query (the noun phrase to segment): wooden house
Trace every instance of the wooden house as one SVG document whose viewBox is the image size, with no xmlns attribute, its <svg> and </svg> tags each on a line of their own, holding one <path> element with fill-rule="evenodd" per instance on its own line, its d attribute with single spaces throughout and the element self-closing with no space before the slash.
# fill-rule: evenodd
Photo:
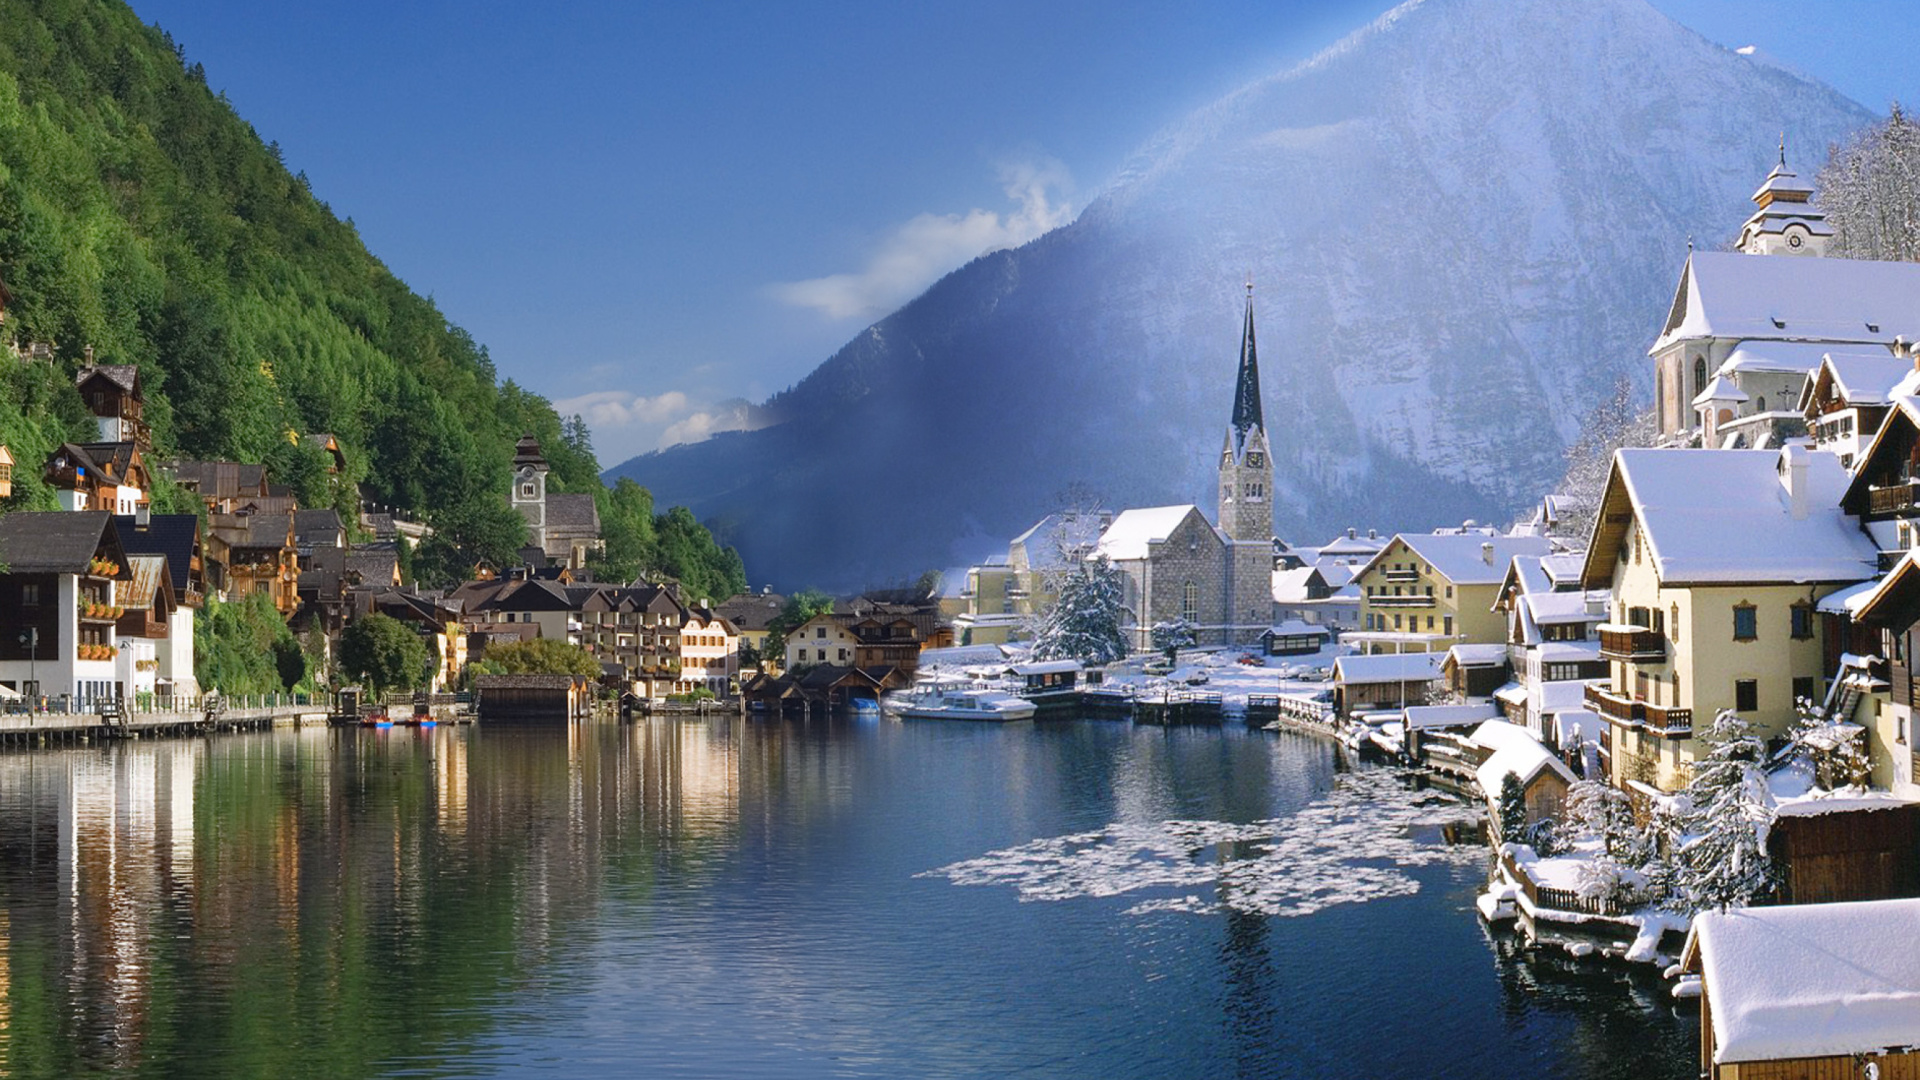
<svg viewBox="0 0 1920 1080">
<path fill-rule="evenodd" d="M 165 559 L 173 605 L 167 619 L 168 631 L 164 638 L 155 637 L 156 689 L 158 693 L 189 697 L 199 693 L 193 653 L 194 612 L 202 607 L 212 591 L 200 520 L 195 514 L 149 515 L 144 513 L 114 518 L 122 545 L 130 558 L 157 556 Z"/>
<path fill-rule="evenodd" d="M 1920 1080 L 1920 952 L 1910 946 L 1920 938 L 1920 899 L 1774 906 L 1705 912 L 1695 917 L 1682 957 L 1683 970 L 1701 979 L 1700 1075 L 1708 1080 Z"/>
<path fill-rule="evenodd" d="M 233 514 L 241 500 L 271 496 L 265 465 L 217 461 L 180 460 L 163 465 L 180 485 L 200 497 L 210 513 Z"/>
<path fill-rule="evenodd" d="M 227 550 L 228 599 L 238 599 L 256 592 L 267 593 L 278 611 L 285 617 L 291 617 L 299 607 L 299 559 L 292 512 L 238 515 L 216 513 L 208 516 L 212 534 L 225 543 Z"/>
<path fill-rule="evenodd" d="M 1289 656 L 1314 654 L 1325 648 L 1332 641 L 1332 632 L 1330 628 L 1296 619 L 1291 619 L 1274 626 L 1262 633 L 1260 640 L 1266 655 Z M 1310 569 L 1310 573 L 1318 575 L 1319 571 Z"/>
<path fill-rule="evenodd" d="M 1768 852 L 1779 876 L 1778 891 L 1782 903 L 1803 904 L 1896 899 L 1920 897 L 1920 805 L 1878 792 L 1865 797 L 1795 800 L 1782 803 L 1768 832 Z"/>
<path fill-rule="evenodd" d="M 151 450 L 151 431 L 144 419 L 144 400 L 139 369 L 134 365 L 93 364 L 89 363 L 78 371 L 75 378 L 76 389 L 96 420 L 100 441 L 108 443 L 125 442 L 135 444 L 143 451 Z"/>
<path fill-rule="evenodd" d="M 1462 644 L 1449 649 L 1442 664 L 1442 678 L 1450 695 L 1457 699 L 1489 698 L 1510 680 L 1510 669 L 1507 644 Z"/>
<path fill-rule="evenodd" d="M 72 511 L 93 510 L 125 515 L 148 505 L 151 483 L 142 452 L 134 442 L 63 443 L 48 458 L 43 479 L 52 488 L 62 509 Z"/>
<path fill-rule="evenodd" d="M 84 708 L 125 697 L 127 687 L 116 684 L 115 625 L 124 613 L 117 605 L 116 589 L 131 581 L 132 574 L 112 516 L 100 511 L 74 512 L 17 512 L 0 516 L 0 626 L 0 684 L 30 697 L 42 695 Z"/>
<path fill-rule="evenodd" d="M 1474 729 L 1469 741 L 1487 755 L 1474 771 L 1474 776 L 1488 803 L 1490 824 L 1497 834 L 1501 817 L 1500 799 L 1510 776 L 1518 780 L 1523 794 L 1526 822 L 1529 826 L 1545 821 L 1563 819 L 1568 791 L 1577 778 L 1568 766 L 1524 728 L 1503 720 L 1487 720 Z"/>
<path fill-rule="evenodd" d="M 588 677 L 560 674 L 521 674 L 517 675 L 480 675 L 475 677 L 476 705 L 479 717 L 484 722 L 564 722 L 588 714 L 592 703 L 593 683 Z"/>
<path fill-rule="evenodd" d="M 1401 709 L 1409 705 L 1426 704 L 1431 700 L 1446 654 L 1441 652 L 1416 652 L 1399 654 L 1351 655 L 1339 657 L 1334 663 L 1333 680 L 1335 709 L 1340 715 L 1349 715 L 1371 708 Z"/>
<path fill-rule="evenodd" d="M 1837 346 L 1822 356 L 1820 365 L 1808 380 L 1798 405 L 1817 447 L 1835 453 L 1844 467 L 1851 468 L 1876 434 L 1891 409 L 1893 387 L 1915 369 L 1912 361 L 1883 346 Z"/>
</svg>

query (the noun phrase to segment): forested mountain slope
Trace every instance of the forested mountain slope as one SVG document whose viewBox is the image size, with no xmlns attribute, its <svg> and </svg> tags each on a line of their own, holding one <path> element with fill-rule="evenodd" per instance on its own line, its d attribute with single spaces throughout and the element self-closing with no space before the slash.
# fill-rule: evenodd
<svg viewBox="0 0 1920 1080">
<path fill-rule="evenodd" d="M 334 432 L 369 500 L 423 514 L 458 546 L 444 553 L 449 565 L 480 554 L 504 563 L 521 541 L 520 519 L 504 502 L 514 441 L 525 430 L 538 434 L 553 465 L 553 490 L 602 490 L 584 430 L 566 431 L 547 400 L 498 378 L 484 348 L 369 254 L 350 221 L 336 215 L 233 108 L 161 29 L 147 26 L 119 0 L 0 0 L 0 276 L 14 295 L 5 330 L 9 339 L 55 341 L 65 371 L 90 343 L 102 360 L 140 365 L 158 454 L 271 462 L 289 457 L 289 433 Z M 71 434 L 77 401 L 63 401 L 41 377 L 12 372 L 7 377 L 32 391 L 33 400 L 0 401 L 0 441 L 9 439 L 28 479 L 53 441 Z M 612 537 L 639 568 L 736 580 L 739 566 L 701 533 L 696 567 L 663 566 L 645 493 L 628 492 L 622 507 L 602 499 L 603 515 L 647 532 L 645 537 Z"/>
</svg>

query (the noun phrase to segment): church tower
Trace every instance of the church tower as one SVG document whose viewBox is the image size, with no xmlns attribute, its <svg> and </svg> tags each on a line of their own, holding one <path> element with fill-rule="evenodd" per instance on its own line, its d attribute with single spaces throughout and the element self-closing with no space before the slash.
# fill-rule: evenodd
<svg viewBox="0 0 1920 1080">
<path fill-rule="evenodd" d="M 515 456 L 512 461 L 513 487 L 510 496 L 510 504 L 523 515 L 527 521 L 530 545 L 544 548 L 546 541 L 546 485 L 549 468 L 535 436 L 527 433 L 517 442 Z"/>
<path fill-rule="evenodd" d="M 1834 233 L 1823 213 L 1812 205 L 1813 185 L 1799 178 L 1786 164 L 1783 135 L 1781 142 L 1779 162 L 1752 197 L 1758 208 L 1743 226 L 1736 249 L 1746 254 L 1769 255 L 1824 255 Z"/>
<path fill-rule="evenodd" d="M 1251 281 L 1247 286 L 1246 311 L 1233 408 L 1219 464 L 1219 525 L 1231 540 L 1270 545 L 1273 538 L 1272 471 L 1268 440 L 1265 431 L 1257 365 Z"/>
</svg>

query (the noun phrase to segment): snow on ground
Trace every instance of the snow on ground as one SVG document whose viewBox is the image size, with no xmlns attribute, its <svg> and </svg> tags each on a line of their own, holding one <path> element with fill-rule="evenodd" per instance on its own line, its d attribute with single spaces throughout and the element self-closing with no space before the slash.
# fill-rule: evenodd
<svg viewBox="0 0 1920 1080">
<path fill-rule="evenodd" d="M 1241 824 L 1175 820 L 1148 824 L 1114 823 L 1093 831 L 1036 840 L 926 872 L 921 877 L 944 877 L 959 885 L 1002 885 L 1014 888 L 1022 901 L 1056 901 L 1170 891 L 1178 895 L 1143 896 L 1127 913 L 1236 911 L 1269 916 L 1304 916 L 1330 906 L 1412 894 L 1421 886 L 1405 869 L 1442 863 L 1475 864 L 1486 857 L 1479 845 L 1452 846 L 1410 835 L 1413 829 L 1473 820 L 1471 809 L 1448 796 L 1405 789 L 1398 771 L 1380 769 L 1338 775 L 1331 791 L 1290 817 Z M 1246 846 L 1222 852 L 1224 843 Z"/>
</svg>

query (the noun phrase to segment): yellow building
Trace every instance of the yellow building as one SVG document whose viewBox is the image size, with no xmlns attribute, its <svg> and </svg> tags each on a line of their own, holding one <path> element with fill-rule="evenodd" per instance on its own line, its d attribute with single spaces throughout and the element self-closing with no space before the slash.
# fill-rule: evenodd
<svg viewBox="0 0 1920 1080">
<path fill-rule="evenodd" d="M 1609 779 L 1618 786 L 1633 781 L 1670 791 L 1685 785 L 1702 746 L 1698 738 L 1719 710 L 1735 710 L 1765 739 L 1783 735 L 1795 718 L 1795 698 L 1821 699 L 1822 665 L 1817 605 L 1826 594 L 1875 575 L 1879 553 L 1856 520 L 1838 507 L 1848 479 L 1835 457 L 1796 445 L 1780 450 L 1621 450 L 1615 458 L 1581 576 L 1584 587 L 1608 589 L 1608 621 L 1598 627 L 1610 678 L 1587 687 L 1588 706 L 1606 719 L 1600 749 Z"/>
<path fill-rule="evenodd" d="M 1501 536 L 1466 531 L 1450 533 L 1397 534 L 1352 579 L 1360 594 L 1360 626 L 1363 633 L 1399 634 L 1443 651 L 1455 643 L 1498 643 L 1507 640 L 1506 617 L 1493 609 L 1511 561 L 1516 556 L 1544 556 L 1550 553 L 1550 542 L 1542 537 Z"/>
</svg>

